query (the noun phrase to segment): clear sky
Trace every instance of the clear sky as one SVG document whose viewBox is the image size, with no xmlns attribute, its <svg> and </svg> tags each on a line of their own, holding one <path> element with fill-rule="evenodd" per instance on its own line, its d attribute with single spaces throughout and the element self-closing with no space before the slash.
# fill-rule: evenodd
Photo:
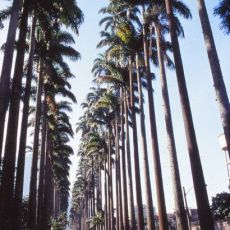
<svg viewBox="0 0 230 230">
<path fill-rule="evenodd" d="M 197 12 L 197 8 L 196 1 L 183 0 L 192 10 L 193 19 L 189 21 L 183 21 L 186 38 L 180 41 L 183 60 L 186 78 L 190 99 L 196 133 L 205 177 L 209 196 L 214 196 L 216 193 L 228 190 L 227 185 L 228 185 L 224 154 L 219 147 L 218 135 L 223 133 L 213 85 L 212 78 L 202 35 L 200 23 Z M 76 47 L 82 56 L 81 60 L 77 63 L 70 63 L 73 73 L 78 77 L 71 82 L 73 91 L 78 99 L 78 104 L 73 106 L 74 111 L 72 115 L 71 120 L 74 129 L 79 116 L 83 115 L 80 105 L 83 101 L 91 85 L 92 77 L 91 72 L 93 61 L 101 51 L 96 49 L 96 45 L 100 39 L 99 33 L 101 29 L 99 28 L 98 24 L 103 15 L 98 15 L 99 9 L 107 4 L 107 0 L 78 0 L 79 6 L 85 14 L 85 21 L 80 30 L 80 35 L 76 40 Z M 175 73 L 171 71 L 167 71 L 169 89 L 174 128 L 181 175 L 182 184 L 189 192 L 187 196 L 189 207 L 195 207 L 195 200 L 187 149 L 182 116 Z M 158 78 L 158 70 L 153 66 L 152 71 L 156 73 L 156 79 L 153 84 L 155 93 L 154 92 L 160 152 L 161 156 L 166 203 L 168 211 L 172 211 L 174 206 L 173 202 L 171 178 L 170 173 L 170 166 L 168 158 L 167 145 L 162 102 L 160 82 Z M 218 0 L 210 1 L 206 0 L 220 61 L 228 93 L 230 96 L 230 70 L 229 66 L 230 54 L 229 50 L 230 44 L 230 36 L 225 36 L 219 28 L 219 19 L 212 16 L 213 8 L 218 2 Z M 73 183 L 77 166 L 77 160 L 76 156 L 79 140 L 79 135 L 76 135 L 74 140 L 71 143 L 75 150 L 75 155 L 71 157 L 72 165 L 70 178 Z M 148 140 L 150 167 L 153 195 L 154 206 L 156 206 L 155 188 L 151 153 L 150 140 Z M 5 30 L 0 31 L 0 45 L 5 41 Z M 8 2 L 4 0 L 0 1 L 0 10 Z M 150 136 L 147 122 L 147 136 Z M 146 109 L 146 122 L 148 119 L 148 112 Z M 0 64 L 2 61 L 2 53 L 0 56 Z M 26 183 L 28 186 L 28 177 Z"/>
</svg>

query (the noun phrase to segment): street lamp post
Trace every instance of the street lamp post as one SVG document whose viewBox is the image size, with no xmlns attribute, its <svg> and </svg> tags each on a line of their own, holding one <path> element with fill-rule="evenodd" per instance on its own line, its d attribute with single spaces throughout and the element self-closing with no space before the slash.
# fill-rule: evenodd
<svg viewBox="0 0 230 230">
<path fill-rule="evenodd" d="M 189 226 L 189 230 L 193 229 L 192 228 L 191 223 L 191 218 L 188 206 L 187 199 L 187 195 L 191 190 L 193 187 L 190 188 L 186 193 L 185 188 L 183 185 L 183 191 L 184 195 L 185 205 L 187 215 Z"/>
<path fill-rule="evenodd" d="M 230 191 L 230 162 L 229 155 L 227 153 L 227 143 L 225 137 L 225 136 L 226 135 L 222 134 L 218 136 L 219 140 L 219 141 L 221 149 L 224 151 L 225 155 L 226 166 L 227 170 L 228 180 L 228 187 Z"/>
</svg>

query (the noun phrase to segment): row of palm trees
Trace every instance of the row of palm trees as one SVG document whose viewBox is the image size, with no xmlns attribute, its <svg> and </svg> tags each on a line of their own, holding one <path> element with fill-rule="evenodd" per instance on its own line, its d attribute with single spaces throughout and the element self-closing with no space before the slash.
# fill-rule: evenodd
<svg viewBox="0 0 230 230">
<path fill-rule="evenodd" d="M 74 61 L 79 59 L 80 55 L 73 47 L 75 41 L 72 34 L 66 30 L 67 26 L 74 33 L 78 34 L 78 29 L 83 20 L 83 14 L 74 0 L 62 1 L 48 1 L 14 0 L 10 6 L 0 12 L 1 27 L 5 26 L 5 19 L 9 19 L 9 23 L 6 43 L 4 45 L 4 54 L 0 82 L 0 158 L 1 162 L 0 175 L 0 225 L 2 230 L 12 230 L 21 229 L 25 226 L 23 212 L 23 190 L 26 154 L 28 148 L 32 150 L 32 163 L 30 179 L 29 198 L 26 229 L 50 229 L 51 217 L 56 218 L 62 213 L 66 213 L 68 206 L 69 188 L 70 184 L 68 176 L 71 162 L 69 158 L 73 151 L 69 143 L 74 134 L 71 126 L 68 112 L 72 111 L 72 104 L 77 101 L 71 90 L 70 79 L 75 77 L 67 63 L 67 58 Z M 31 140 L 33 146 L 28 146 Z M 13 57 L 15 54 L 15 62 Z"/>
<path fill-rule="evenodd" d="M 166 66 L 175 69 L 176 73 L 186 136 L 200 225 L 201 229 L 214 229 L 214 224 L 210 210 L 208 198 L 192 116 L 178 37 L 184 37 L 183 28 L 178 17 L 191 18 L 191 14 L 187 6 L 181 0 L 130 1 L 118 0 L 112 0 L 100 12 L 105 15 L 100 24 L 105 26 L 98 47 L 106 50 L 95 61 L 93 69 L 96 87 L 88 93 L 86 102 L 82 104 L 84 109 L 84 114 L 80 119 L 77 129 L 82 131 L 81 142 L 78 153 L 80 157 L 79 169 L 73 191 L 72 220 L 76 229 L 88 229 L 88 227 L 98 229 L 142 229 L 146 223 L 148 229 L 160 229 L 169 229 L 166 209 L 155 115 L 155 111 L 152 82 L 154 78 L 153 68 L 159 67 L 164 107 L 165 123 L 167 134 L 169 155 L 171 170 L 177 229 L 189 229 L 182 194 L 179 169 L 171 114 L 166 72 Z M 224 133 L 230 155 L 230 109 L 228 97 L 223 79 L 206 7 L 204 0 L 197 0 L 200 18 L 218 102 Z M 147 95 L 152 151 L 157 199 L 159 223 L 155 222 L 150 178 L 149 157 L 147 146 L 144 107 L 144 95 Z M 223 23 L 225 30 L 229 29 L 229 2 L 221 1 L 220 6 L 214 11 L 223 17 Z M 147 206 L 147 222 L 145 223 L 143 210 L 142 177 L 140 166 L 141 158 L 143 162 L 143 181 Z M 171 42 L 166 40 L 166 34 L 170 34 Z M 135 217 L 134 202 L 137 207 L 137 217 Z M 170 51 L 173 55 L 174 61 L 170 60 Z M 143 94 L 143 89 L 147 89 L 147 94 Z M 139 117 L 140 123 L 136 122 Z M 116 207 L 116 214 L 113 212 Z"/>
</svg>

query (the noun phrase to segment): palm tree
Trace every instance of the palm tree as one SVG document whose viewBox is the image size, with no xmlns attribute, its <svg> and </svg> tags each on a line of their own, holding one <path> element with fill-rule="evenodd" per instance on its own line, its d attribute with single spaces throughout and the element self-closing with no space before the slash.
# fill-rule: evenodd
<svg viewBox="0 0 230 230">
<path fill-rule="evenodd" d="M 41 99 L 43 83 L 44 79 L 43 72 L 43 68 L 50 73 L 50 81 L 55 85 L 53 86 L 49 85 L 49 90 L 54 89 L 53 93 L 60 93 L 73 99 L 74 103 L 76 101 L 75 97 L 64 87 L 69 86 L 68 82 L 62 77 L 68 77 L 73 75 L 69 72 L 67 67 L 67 76 L 54 66 L 58 63 L 64 66 L 65 69 L 66 64 L 62 61 L 62 56 L 66 56 L 76 61 L 79 57 L 79 53 L 71 47 L 67 45 L 73 43 L 73 39 L 71 35 L 65 32 L 64 32 L 58 31 L 54 31 L 53 37 L 54 37 L 48 50 L 45 50 L 45 41 L 41 41 L 41 48 L 40 75 L 38 81 L 37 93 L 36 116 L 34 132 L 34 137 L 33 156 L 31 172 L 30 188 L 29 203 L 29 213 L 30 227 L 34 228 L 36 224 L 36 199 L 37 177 L 38 158 L 39 136 L 39 130 L 41 114 Z M 43 60 L 45 53 L 47 59 Z"/>
<path fill-rule="evenodd" d="M 128 175 L 127 180 L 128 186 L 129 200 L 130 226 L 131 229 L 135 229 L 136 227 L 135 214 L 134 207 L 133 188 L 132 172 L 131 165 L 131 155 L 130 144 L 129 125 L 129 120 L 128 115 L 129 111 L 128 106 L 128 99 L 127 92 L 125 92 L 124 103 L 125 118 L 125 122 L 126 146 L 127 167 L 127 173 Z"/>
<path fill-rule="evenodd" d="M 41 141 L 40 159 L 39 174 L 39 183 L 38 190 L 37 209 L 37 229 L 41 229 L 42 218 L 42 214 L 44 198 L 43 196 L 44 194 L 44 187 L 45 163 L 45 148 L 47 137 L 47 117 L 46 112 L 47 114 L 47 107 L 46 102 L 47 101 L 43 100 L 42 117 L 42 122 Z"/>
<path fill-rule="evenodd" d="M 105 180 L 105 208 L 104 210 L 105 228 L 112 228 L 111 224 L 113 223 L 113 197 L 111 179 L 112 174 L 111 167 L 112 161 L 111 155 L 115 149 L 117 164 L 117 175 L 119 176 L 119 148 L 119 127 L 117 123 L 118 112 L 113 112 L 120 108 L 119 102 L 124 102 L 116 98 L 120 94 L 113 95 L 112 89 L 119 93 L 119 89 L 118 85 L 122 86 L 124 83 L 120 74 L 118 69 L 116 70 L 112 62 L 111 63 L 99 58 L 95 61 L 95 64 L 93 70 L 97 78 L 97 82 L 101 84 L 108 82 L 110 82 L 110 88 L 107 90 L 103 88 L 91 88 L 94 90 L 87 95 L 87 103 L 82 104 L 86 111 L 84 116 L 78 124 L 79 128 L 83 131 L 82 143 L 80 146 L 80 152 L 85 155 L 86 154 L 99 153 L 101 148 L 99 143 L 101 143 L 100 139 L 88 141 L 88 137 L 97 135 L 100 133 L 106 138 L 104 142 L 107 147 L 103 150 L 108 154 L 106 156 L 107 160 L 101 160 L 104 162 Z M 117 198 L 118 202 L 117 207 L 117 228 L 122 228 L 122 216 L 121 207 L 122 203 L 121 198 L 121 185 L 118 181 L 116 185 L 117 191 Z M 86 199 L 86 206 L 88 207 L 90 198 L 87 194 Z M 103 134 L 104 131 L 99 131 L 105 129 L 106 127 L 107 133 Z M 113 105 L 116 100 L 118 104 L 119 105 Z M 115 137 L 115 142 L 110 139 Z M 94 134 L 90 132 L 97 132 Z"/>
<path fill-rule="evenodd" d="M 228 153 L 230 157 L 230 109 L 229 100 L 225 85 L 221 68 L 215 44 L 211 27 L 206 7 L 205 2 L 204 0 L 197 0 L 200 19 L 203 33 L 208 56 L 213 78 L 214 85 L 216 92 L 217 100 L 220 112 L 222 123 L 224 133 L 227 145 Z"/>
<path fill-rule="evenodd" d="M 176 72 L 180 96 L 183 115 L 186 134 L 187 142 L 189 153 L 190 161 L 192 172 L 194 187 L 197 203 L 201 229 L 214 229 L 214 226 L 209 205 L 206 187 L 198 148 L 193 122 L 190 105 L 185 78 L 179 43 L 176 31 L 175 23 L 174 14 L 172 6 L 172 2 L 168 0 L 165 0 L 166 8 L 169 22 L 170 34 L 172 43 Z"/>
<path fill-rule="evenodd" d="M 149 169 L 148 160 L 147 142 L 146 138 L 146 134 L 145 121 L 143 104 L 143 100 L 142 85 L 140 72 L 139 57 L 137 53 L 136 55 L 136 61 L 135 59 L 136 65 L 136 70 L 138 86 L 139 98 L 140 119 L 141 129 L 142 148 L 143 154 L 145 180 L 146 192 L 147 190 L 146 198 L 148 214 L 147 219 L 147 225 L 148 229 L 155 229 L 155 225 L 153 217 L 154 216 L 152 198 L 151 186 Z"/>
<path fill-rule="evenodd" d="M 168 229 L 168 225 L 166 209 L 164 194 L 162 175 L 159 150 L 158 141 L 156 122 L 153 93 L 152 80 L 150 66 L 150 62 L 148 54 L 147 35 L 145 22 L 144 21 L 143 28 L 143 42 L 144 52 L 145 68 L 145 72 L 147 76 L 147 80 L 148 100 L 150 123 L 151 139 L 153 152 L 154 164 L 154 168 L 156 184 L 157 196 L 159 212 L 159 219 L 160 229 Z"/>
<path fill-rule="evenodd" d="M 2 178 L 0 196 L 4 198 L 4 202 L 1 202 L 0 207 L 0 220 L 2 220 L 3 228 L 10 229 L 11 227 L 12 221 L 10 221 L 10 217 L 13 209 L 13 197 L 14 181 L 14 177 L 16 154 L 17 139 L 18 121 L 21 92 L 21 82 L 23 73 L 24 55 L 25 57 L 27 23 L 29 12 L 29 1 L 25 1 L 23 7 L 22 17 L 20 23 L 20 30 L 19 34 L 17 54 L 15 64 L 15 68 L 12 85 L 9 113 L 7 132 L 6 139 L 4 159 L 3 158 Z"/>
<path fill-rule="evenodd" d="M 143 212 L 142 201 L 142 194 L 140 189 L 141 187 L 140 174 L 139 161 L 138 142 L 137 135 L 136 118 L 136 114 L 134 100 L 133 76 L 132 69 L 132 57 L 130 57 L 129 66 L 130 70 L 129 77 L 130 102 L 130 108 L 132 116 L 133 139 L 134 149 L 134 161 L 135 171 L 136 187 L 135 192 L 136 190 L 136 195 L 138 211 L 138 228 L 141 229 L 144 224 Z M 112 34 L 112 38 L 108 33 L 105 34 L 107 37 L 105 44 L 111 44 L 111 48 L 115 50 L 116 51 L 115 47 L 118 47 L 118 49 L 121 49 L 121 47 L 127 47 L 125 51 L 125 48 L 121 53 L 123 56 L 123 53 L 127 55 L 131 55 L 129 53 L 130 47 L 129 47 L 131 39 L 134 34 L 134 27 L 129 22 L 125 22 L 125 20 L 121 20 L 120 25 L 118 25 L 117 29 L 116 34 Z M 107 52 L 111 51 L 109 48 Z M 112 41 L 113 43 L 110 42 Z"/>
<path fill-rule="evenodd" d="M 33 63 L 35 47 L 35 29 L 36 21 L 37 20 L 33 19 L 30 42 L 30 49 L 27 67 L 27 79 L 26 83 L 24 96 L 23 101 L 24 102 L 22 119 L 21 124 L 21 129 L 19 147 L 17 166 L 16 178 L 15 187 L 15 192 L 14 196 L 15 202 L 15 226 L 19 226 L 20 229 L 20 223 L 22 211 L 23 186 L 24 179 L 25 157 L 26 148 L 27 128 L 29 113 L 29 106 L 31 91 L 32 86 L 31 86 L 33 71 Z"/>
<path fill-rule="evenodd" d="M 156 27 L 157 38 L 158 56 L 159 63 L 161 74 L 160 73 L 162 88 L 162 92 L 164 104 L 165 112 L 165 119 L 167 132 L 168 136 L 170 160 L 172 171 L 172 176 L 174 191 L 174 196 L 176 212 L 177 224 L 177 228 L 180 229 L 188 229 L 188 225 L 184 206 L 181 184 L 179 169 L 176 150 L 174 135 L 173 129 L 171 112 L 169 99 L 167 83 L 165 70 L 164 63 L 164 59 L 162 51 L 161 29 L 158 27 Z"/>
<path fill-rule="evenodd" d="M 13 59 L 14 47 L 16 35 L 17 28 L 19 20 L 19 14 L 21 6 L 20 0 L 14 0 L 12 6 L 8 32 L 7 37 L 6 44 L 3 61 L 2 66 L 0 81 L 0 158 L 1 158 L 3 139 L 4 130 L 5 122 L 5 118 L 8 106 L 10 99 L 10 76 L 12 67 Z"/>
<path fill-rule="evenodd" d="M 95 60 L 93 70 L 94 74 L 97 78 L 96 77 L 96 82 L 100 84 L 107 83 L 116 90 L 120 88 L 120 100 L 121 107 L 120 111 L 121 115 L 121 142 L 123 143 L 123 119 L 122 117 L 125 113 L 125 127 L 126 150 L 124 144 L 122 144 L 122 164 L 123 184 L 122 182 L 123 190 L 123 198 L 124 228 L 128 228 L 129 223 L 126 219 L 128 216 L 128 206 L 127 201 L 129 203 L 130 219 L 130 225 L 131 229 L 135 229 L 134 204 L 132 190 L 133 192 L 132 178 L 130 152 L 129 129 L 128 113 L 127 102 L 128 98 L 126 96 L 128 88 L 128 77 L 129 73 L 127 68 L 119 67 L 114 64 L 113 61 L 106 60 L 103 55 Z M 127 157 L 128 179 L 127 177 L 129 191 L 127 190 L 126 181 L 126 168 L 124 164 L 126 163 L 126 156 Z M 126 200 L 129 193 L 129 202 Z"/>
<path fill-rule="evenodd" d="M 3 132 L 6 111 L 10 100 L 9 114 L 2 173 L 0 195 L 2 201 L 0 205 L 0 217 L 2 228 L 7 229 L 21 228 L 21 209 L 23 189 L 23 182 L 25 158 L 25 152 L 29 107 L 31 92 L 31 83 L 34 66 L 32 61 L 42 59 L 43 63 L 40 74 L 44 74 L 40 79 L 38 86 L 37 108 L 35 108 L 38 112 L 41 108 L 41 103 L 42 87 L 45 91 L 50 93 L 45 99 L 44 103 L 48 104 L 48 113 L 52 113 L 54 123 L 47 128 L 47 133 L 53 133 L 51 129 L 55 127 L 61 136 L 56 135 L 54 139 L 43 137 L 42 146 L 39 145 L 39 137 L 41 117 L 37 111 L 34 137 L 34 148 L 31 185 L 30 201 L 30 220 L 35 221 L 31 224 L 35 227 L 36 223 L 36 204 L 31 201 L 36 201 L 37 174 L 38 152 L 41 146 L 42 156 L 42 160 L 40 161 L 41 171 L 45 172 L 46 178 L 44 192 L 40 192 L 40 197 L 43 196 L 47 204 L 40 206 L 48 210 L 47 220 L 42 220 L 45 227 L 49 225 L 50 210 L 54 204 L 46 201 L 50 200 L 52 191 L 60 198 L 60 209 L 58 209 L 58 213 L 66 211 L 69 191 L 68 171 L 70 162 L 69 157 L 72 152 L 66 145 L 69 140 L 68 135 L 71 135 L 69 120 L 64 116 L 62 111 L 56 114 L 58 107 L 54 97 L 58 94 L 69 98 L 76 102 L 75 97 L 70 90 L 71 87 L 67 78 L 74 77 L 64 59 L 65 56 L 73 60 L 79 59 L 79 53 L 70 46 L 74 41 L 73 37 L 68 33 L 60 30 L 63 25 L 71 27 L 73 32 L 78 33 L 79 26 L 83 19 L 82 13 L 74 0 L 71 0 L 66 3 L 59 1 L 51 1 L 47 2 L 41 1 L 31 2 L 27 0 L 21 1 L 13 0 L 13 6 L 1 12 L 0 19 L 2 27 L 2 21 L 11 15 L 6 46 L 5 47 L 5 54 L 1 77 L 0 87 L 2 88 L 0 95 L 0 114 L 1 118 L 0 129 L 0 152 L 1 152 Z M 22 95 L 22 80 L 24 64 L 24 59 L 26 52 L 26 40 L 28 32 L 27 24 L 31 15 L 32 28 L 30 38 L 30 48 L 29 59 L 26 73 L 27 77 L 26 86 L 23 100 L 24 104 L 22 121 L 16 182 L 14 189 L 14 179 L 16 158 L 17 140 L 17 134 L 19 118 L 20 99 Z M 10 98 L 9 100 L 10 86 L 10 76 L 16 31 L 19 20 L 19 12 L 22 7 L 22 9 L 19 27 L 19 36 L 17 46 L 17 50 Z M 57 145 L 55 141 L 58 137 L 59 142 L 58 146 L 60 149 L 58 154 L 63 153 L 60 157 L 54 158 L 52 154 L 57 154 Z M 46 157 L 44 160 L 44 146 L 47 146 L 46 152 Z M 37 31 L 36 35 L 37 37 L 35 42 L 35 26 Z M 42 170 L 44 165 L 46 170 Z M 47 122 L 45 118 L 44 125 Z M 52 187 L 48 187 L 51 183 Z M 61 166 L 61 169 L 57 165 Z"/>
<path fill-rule="evenodd" d="M 52 206 L 51 201 L 51 190 L 52 178 L 52 174 L 51 170 L 52 170 L 51 166 L 50 155 L 50 141 L 48 137 L 47 144 L 46 154 L 45 163 L 45 173 L 44 192 L 44 203 L 42 212 L 43 214 L 43 219 L 41 223 L 41 228 L 47 230 L 45 229 L 49 229 L 50 225 L 51 209 Z M 49 136 L 49 133 L 48 134 Z"/>
<path fill-rule="evenodd" d="M 229 34 L 230 32 L 230 9 L 229 5 L 230 3 L 226 0 L 221 0 L 220 2 L 219 0 L 219 5 L 215 7 L 214 11 L 214 15 L 217 16 L 219 16 L 221 20 L 221 24 L 220 25 L 222 30 L 227 34 Z"/>
<path fill-rule="evenodd" d="M 135 176 L 136 182 L 136 189 L 135 187 L 138 211 L 138 219 L 137 221 L 138 225 L 138 229 L 141 229 L 144 225 L 143 209 L 142 200 L 142 195 L 140 187 L 141 183 L 140 178 L 140 172 L 138 148 L 137 125 L 136 127 L 136 114 L 134 102 L 134 98 L 133 79 L 132 70 L 130 70 L 130 109 L 132 114 L 131 116 L 133 133 L 133 137 L 134 153 Z M 130 61 L 130 63 L 130 68 L 132 65 Z"/>
<path fill-rule="evenodd" d="M 38 216 L 37 215 L 38 222 L 37 229 L 49 229 L 51 216 L 55 217 L 54 218 L 67 211 L 68 204 L 69 190 L 70 183 L 68 178 L 69 174 L 70 164 L 69 156 L 73 154 L 73 149 L 68 145 L 69 137 L 73 137 L 73 132 L 72 128 L 70 124 L 68 115 L 64 111 L 66 110 L 71 111 L 68 103 L 64 101 L 57 103 L 51 99 L 52 92 L 49 91 L 49 87 L 45 87 L 47 95 L 45 99 L 48 109 L 47 118 L 46 123 L 47 121 L 46 141 L 45 160 L 44 164 L 45 168 L 41 168 L 40 169 L 40 173 L 44 174 L 43 181 L 43 188 L 39 187 L 39 192 L 42 188 L 43 194 L 39 193 L 38 206 L 41 210 L 37 210 Z M 40 150 L 43 151 L 44 147 Z M 45 138 L 43 135 L 43 140 Z M 44 155 L 42 158 L 44 159 Z"/>
<path fill-rule="evenodd" d="M 153 95 L 152 82 L 152 75 L 150 71 L 149 62 L 149 58 L 147 54 L 147 49 L 148 49 L 146 41 L 147 41 L 147 36 L 145 23 L 144 25 L 140 27 L 144 29 L 143 30 L 144 46 L 142 46 L 140 52 L 144 52 L 141 50 L 144 50 L 146 67 L 146 73 L 148 82 L 147 85 L 149 103 L 150 121 L 151 131 L 153 151 L 155 170 L 157 189 L 159 212 L 160 218 L 160 222 L 165 227 L 163 228 L 167 228 L 167 220 L 165 204 L 164 198 L 163 185 L 160 161 L 158 143 L 157 136 L 155 120 L 154 107 Z M 137 5 L 143 5 L 143 2 L 136 1 L 134 2 L 128 2 L 129 7 Z M 136 44 L 132 47 L 136 47 L 132 50 L 134 50 L 138 47 L 136 42 Z M 148 213 L 151 215 L 152 212 L 152 216 L 153 215 L 153 211 Z M 148 194 L 151 194 L 151 191 L 149 191 Z M 153 219 L 150 216 L 149 217 L 149 219 Z M 122 3 L 126 5 L 128 4 L 126 3 Z M 149 203 L 151 207 L 151 202 Z M 131 36 L 132 38 L 135 36 Z M 126 40 L 123 41 L 126 42 Z"/>
<path fill-rule="evenodd" d="M 122 182 L 123 191 L 122 195 L 123 201 L 122 199 L 123 207 L 121 207 L 123 210 L 123 215 L 124 229 L 125 229 L 129 228 L 128 215 L 128 205 L 127 186 L 127 176 L 126 169 L 127 163 L 126 159 L 125 142 L 125 132 L 124 128 L 125 124 L 124 115 L 124 101 L 126 100 L 122 99 L 125 96 L 124 91 L 121 87 L 120 92 L 120 97 L 122 101 L 120 103 L 120 112 L 121 122 L 120 120 L 121 134 L 120 138 L 121 140 L 121 169 L 123 179 Z"/>
<path fill-rule="evenodd" d="M 114 224 L 114 213 L 113 208 L 114 210 L 113 197 L 113 182 L 112 184 L 113 179 L 112 166 L 113 160 L 112 156 L 113 152 L 113 146 L 115 143 L 111 140 L 113 140 L 113 136 L 116 136 L 113 133 L 112 128 L 115 118 L 115 116 L 119 107 L 118 101 L 117 99 L 117 95 L 113 93 L 109 88 L 107 92 L 101 97 L 97 103 L 97 106 L 95 111 L 93 111 L 102 115 L 102 111 L 105 115 L 104 118 L 102 117 L 104 120 L 106 124 L 108 131 L 107 135 L 108 135 L 107 141 L 108 141 L 108 187 L 109 203 L 109 209 L 110 229 L 115 229 Z M 119 218 L 119 213 L 117 210 L 117 218 Z M 118 211 L 118 206 L 117 209 Z"/>
<path fill-rule="evenodd" d="M 43 86 L 43 85 L 44 63 L 42 59 L 40 59 L 40 64 L 39 71 L 37 89 L 36 98 L 36 106 L 34 131 L 33 148 L 32 166 L 31 169 L 30 189 L 29 196 L 29 208 L 28 212 L 29 224 L 29 228 L 34 229 L 36 226 L 36 203 L 37 173 L 38 161 L 39 141 L 40 127 L 41 113 L 41 109 L 42 101 L 41 101 Z"/>
<path fill-rule="evenodd" d="M 112 61 L 107 61 L 99 58 L 95 60 L 95 64 L 93 70 L 95 73 L 97 77 L 97 83 L 108 83 L 110 84 L 110 88 L 112 88 L 115 90 L 120 89 L 118 88 L 123 87 L 128 83 L 127 80 L 129 73 L 129 71 L 125 68 L 120 67 L 116 67 Z M 131 224 L 133 230 L 135 227 L 135 221 L 133 203 L 133 197 L 131 196 L 130 202 L 131 212 L 131 219 L 132 223 Z M 126 137 L 127 141 L 127 145 L 128 155 L 130 150 L 129 143 L 129 132 L 126 128 L 127 135 Z M 131 172 L 131 167 L 130 156 L 127 156 L 127 161 L 130 166 L 128 166 L 129 170 L 128 170 L 130 174 Z M 108 213 L 110 209 L 111 210 L 110 202 L 109 201 L 105 203 L 107 203 L 109 207 L 108 206 L 107 211 Z M 125 100 L 121 100 L 121 103 L 124 103 L 125 107 L 127 108 L 126 98 Z M 129 124 L 128 120 L 126 123 L 126 127 L 129 125 Z M 126 110 L 126 114 L 128 117 L 128 110 Z M 111 222 L 108 218 L 110 226 Z M 128 187 L 133 187 L 131 182 L 131 186 Z M 120 213 L 120 211 L 118 216 L 119 218 Z M 94 102 L 95 104 L 95 100 L 93 100 Z M 132 188 L 131 189 L 130 191 L 132 191 Z M 99 102 L 101 101 L 100 99 Z M 130 177 L 132 180 L 131 176 Z M 121 222 L 120 225 L 121 227 Z"/>
<path fill-rule="evenodd" d="M 176 150 L 174 135 L 173 129 L 171 112 L 168 91 L 165 66 L 165 59 L 170 68 L 174 67 L 174 66 L 170 59 L 166 55 L 168 45 L 164 38 L 164 33 L 169 31 L 168 26 L 165 22 L 166 19 L 164 9 L 161 4 L 155 4 L 148 9 L 147 20 L 151 21 L 149 23 L 154 27 L 156 35 L 157 45 L 158 61 L 160 70 L 160 74 L 162 89 L 163 103 L 164 101 L 165 119 L 166 127 L 168 138 L 168 144 L 169 152 L 171 167 L 172 181 L 174 192 L 175 208 L 176 212 L 177 226 L 178 229 L 188 229 L 188 225 L 184 205 L 180 177 L 179 169 Z M 188 9 L 181 11 L 181 15 L 185 14 L 185 18 L 189 16 L 190 13 Z M 181 29 L 177 31 L 179 35 L 183 34 L 183 28 L 180 26 L 177 27 Z M 176 21 L 179 23 L 179 20 Z"/>
</svg>

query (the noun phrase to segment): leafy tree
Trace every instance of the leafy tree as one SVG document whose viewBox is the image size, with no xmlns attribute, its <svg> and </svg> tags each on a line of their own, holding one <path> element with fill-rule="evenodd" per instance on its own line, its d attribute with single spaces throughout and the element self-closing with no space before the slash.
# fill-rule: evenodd
<svg viewBox="0 0 230 230">
<path fill-rule="evenodd" d="M 215 219 L 215 220 L 219 221 L 220 220 L 229 220 L 230 218 L 230 193 L 224 192 L 220 193 L 215 195 L 217 196 L 213 197 L 212 196 L 212 201 L 211 208 L 213 215 Z"/>
<path fill-rule="evenodd" d="M 63 230 L 65 229 L 67 224 L 68 224 L 67 217 L 66 213 L 64 212 L 65 213 L 61 213 L 56 219 L 52 218 L 51 221 L 51 226 L 53 230 Z"/>
</svg>

